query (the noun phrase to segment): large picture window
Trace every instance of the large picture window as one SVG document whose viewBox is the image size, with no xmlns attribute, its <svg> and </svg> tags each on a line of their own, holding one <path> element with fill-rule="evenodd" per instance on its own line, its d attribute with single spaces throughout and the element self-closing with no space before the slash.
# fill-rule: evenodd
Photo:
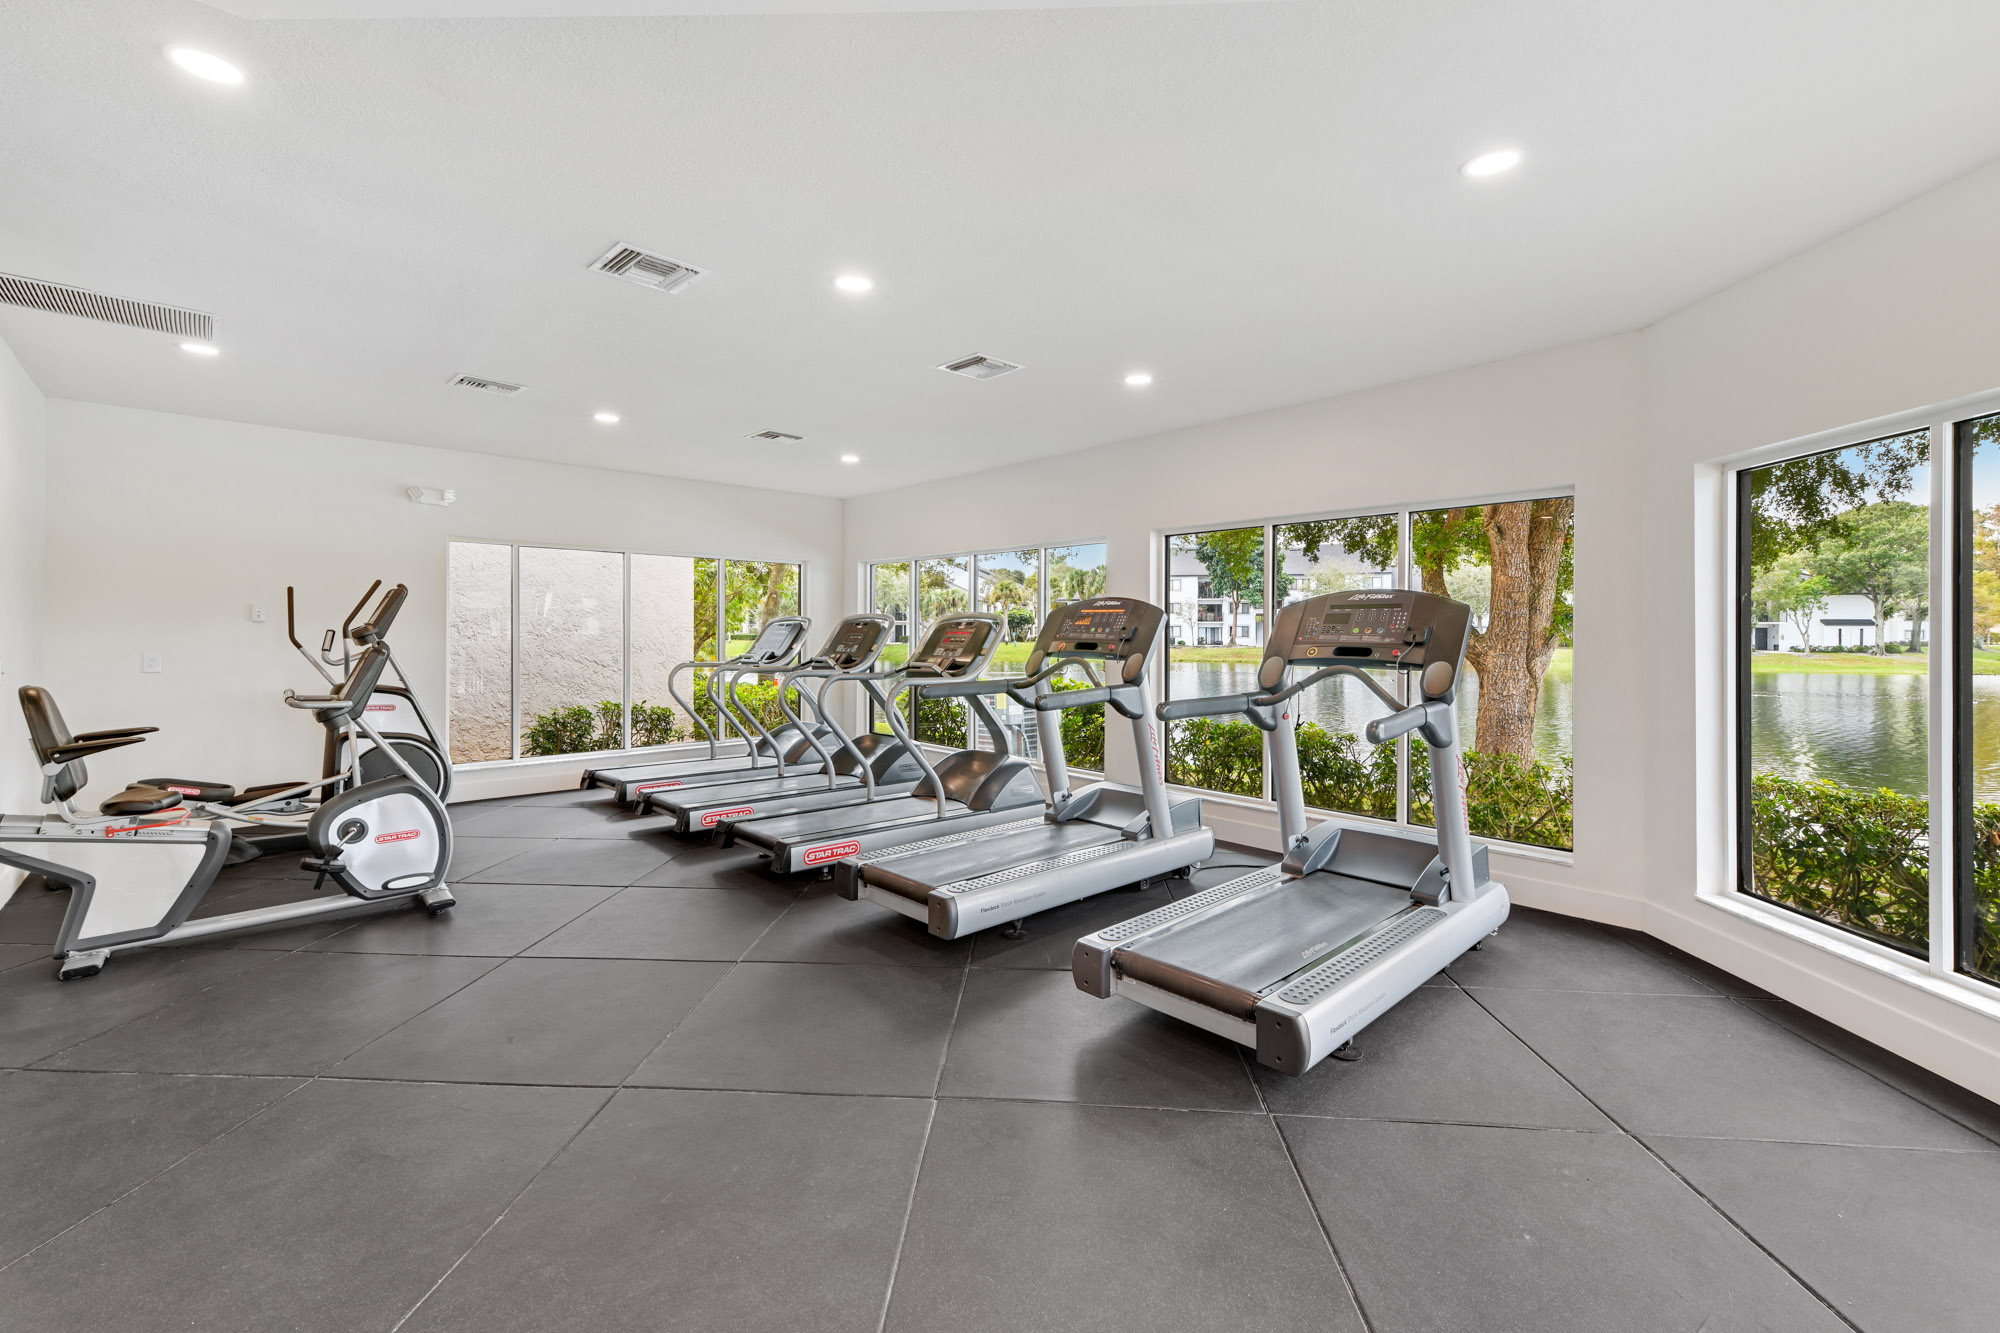
<svg viewBox="0 0 2000 1333">
<path fill-rule="evenodd" d="M 1953 922 L 1958 968 L 1989 982 L 2000 983 L 2000 413 L 1960 423 L 1956 429 L 1958 546 L 1954 574 L 1957 636 L 1955 712 L 1958 719 L 1956 768 L 1958 848 Z"/>
<path fill-rule="evenodd" d="M 870 610 L 894 617 L 900 644 L 916 643 L 939 618 L 966 611 L 986 612 L 1003 617 L 1003 639 L 986 671 L 989 677 L 1020 677 L 1043 618 L 1053 606 L 1103 593 L 1106 582 L 1106 548 L 1102 543 L 1044 548 L 1025 548 L 874 563 L 866 571 Z M 940 746 L 985 746 L 987 737 L 971 733 L 971 712 L 961 700 L 935 700 L 924 703 L 912 732 L 920 739 Z M 1071 766 L 1088 771 L 1103 770 L 1103 709 L 1078 709 L 1062 715 L 1065 750 Z M 991 701 L 1022 753 L 1038 755 L 1038 736 L 1031 716 L 1005 696 Z M 907 660 L 908 646 L 884 654 L 884 665 Z M 902 706 L 907 721 L 912 697 L 905 693 Z M 888 731 L 887 720 L 876 718 L 875 730 Z"/>
<path fill-rule="evenodd" d="M 700 735 L 670 697 L 667 677 L 683 660 L 743 649 L 765 617 L 799 611 L 804 569 L 795 564 L 489 543 L 450 542 L 447 624 L 448 737 L 455 764 L 658 746 Z"/>
<path fill-rule="evenodd" d="M 1554 496 L 1170 534 L 1163 551 L 1169 624 L 1164 697 L 1181 698 L 1230 694 L 1252 689 L 1269 618 L 1279 605 L 1328 592 L 1363 587 L 1420 587 L 1470 604 L 1474 631 L 1457 705 L 1465 738 L 1464 775 L 1473 834 L 1483 838 L 1563 850 L 1573 847 L 1572 652 L 1573 496 Z M 1428 757 L 1419 741 L 1372 747 L 1360 735 L 1379 708 L 1358 682 L 1338 678 L 1313 687 L 1298 702 L 1300 773 L 1309 804 L 1319 810 L 1422 825 L 1430 824 Z M 1174 783 L 1227 794 L 1270 799 L 1262 736 L 1246 720 L 1191 719 L 1173 724 L 1168 737 L 1168 776 Z"/>
</svg>

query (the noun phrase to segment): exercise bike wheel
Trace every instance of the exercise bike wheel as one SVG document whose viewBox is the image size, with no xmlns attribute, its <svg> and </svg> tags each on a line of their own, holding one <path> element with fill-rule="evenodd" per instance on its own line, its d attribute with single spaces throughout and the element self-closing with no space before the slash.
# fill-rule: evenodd
<svg viewBox="0 0 2000 1333">
<path fill-rule="evenodd" d="M 448 800 L 453 776 L 451 767 L 428 742 L 413 737 L 389 736 L 384 738 L 422 782 L 441 800 Z M 364 783 L 402 775 L 401 771 L 390 757 L 373 745 L 361 754 L 359 765 L 359 780 Z"/>
</svg>

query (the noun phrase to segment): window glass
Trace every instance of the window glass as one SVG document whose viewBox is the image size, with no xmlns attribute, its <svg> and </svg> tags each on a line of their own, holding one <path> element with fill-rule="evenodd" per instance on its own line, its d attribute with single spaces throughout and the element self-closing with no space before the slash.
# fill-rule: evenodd
<svg viewBox="0 0 2000 1333">
<path fill-rule="evenodd" d="M 676 665 L 695 657 L 696 640 L 705 623 L 711 630 L 714 618 L 712 574 L 707 583 L 711 594 L 706 617 L 699 614 L 697 560 L 688 557 L 635 554 L 630 557 L 630 743 L 637 748 L 701 736 L 672 700 L 668 681 Z M 678 683 L 685 698 L 693 699 L 700 686 L 690 673 L 683 673 Z"/>
<path fill-rule="evenodd" d="M 1957 426 L 1960 467 L 1959 647 L 1958 704 L 1960 718 L 1959 793 L 1960 858 L 1957 897 L 1958 967 L 1991 982 L 2000 982 L 2000 416 L 1989 416 Z"/>
<path fill-rule="evenodd" d="M 519 723 L 521 756 L 528 757 L 621 748 L 623 742 L 624 652 L 623 586 L 625 558 L 620 553 L 525 547 L 519 548 Z"/>
<path fill-rule="evenodd" d="M 880 656 L 881 668 L 885 670 L 905 664 L 911 651 L 911 600 L 910 596 L 912 561 L 872 564 L 869 578 L 871 611 L 893 617 L 892 639 Z M 873 730 L 886 735 L 892 730 L 871 699 L 868 710 Z"/>
<path fill-rule="evenodd" d="M 968 557 L 935 557 L 917 561 L 918 637 L 943 617 L 971 610 L 972 593 L 970 563 Z M 913 732 L 917 739 L 936 745 L 963 747 L 967 745 L 969 711 L 962 700 L 950 699 L 923 700 Z M 904 694 L 905 708 L 915 701 L 914 691 Z"/>
<path fill-rule="evenodd" d="M 1039 632 L 1041 593 L 1041 552 L 1035 549 L 983 553 L 975 557 L 976 610 L 1000 616 L 1004 619 L 1003 641 L 991 660 L 986 674 L 990 677 L 1018 677 L 1025 674 L 1025 663 Z M 988 700 L 1005 726 L 1010 730 L 1022 752 L 1031 757 L 1039 753 L 1038 736 L 1026 709 L 1004 694 Z M 987 739 L 983 734 L 974 736 L 976 743 L 985 744 Z"/>
<path fill-rule="evenodd" d="M 1553 497 L 1416 512 L 1410 518 L 1411 565 L 1420 587 L 1470 605 L 1473 631 L 1456 705 L 1471 831 L 1476 836 L 1569 850 L 1573 845 L 1572 651 L 1573 497 Z M 1428 747 L 1413 737 L 1409 747 L 1409 822 L 1432 825 Z"/>
<path fill-rule="evenodd" d="M 505 544 L 449 543 L 448 561 L 449 613 L 447 617 L 448 727 L 451 760 L 456 764 L 512 758 L 512 547 Z"/>
<path fill-rule="evenodd" d="M 1370 745 L 1362 736 L 1367 722 L 1384 714 L 1383 706 L 1359 679 L 1343 676 L 1318 683 L 1297 696 L 1298 754 L 1306 804 L 1316 808 L 1394 820 L 1397 816 L 1398 745 Z M 1274 600 L 1281 605 L 1344 590 L 1396 587 L 1400 553 L 1396 513 L 1288 524 L 1276 528 L 1275 544 L 1279 562 L 1273 589 Z M 1401 687 L 1395 673 L 1381 673 L 1379 682 L 1395 694 Z"/>
<path fill-rule="evenodd" d="M 797 615 L 800 602 L 800 565 L 779 562 L 751 562 L 731 560 L 727 564 L 726 600 L 724 614 L 728 640 L 728 654 L 733 655 L 747 650 L 763 623 L 781 615 Z"/>
<path fill-rule="evenodd" d="M 1066 603 L 1103 595 L 1107 585 L 1107 547 L 1101 543 L 1049 548 L 1047 552 L 1047 605 L 1050 611 Z M 1104 742 L 1107 711 L 1103 706 L 1068 710 L 1060 714 L 1065 757 L 1073 768 L 1102 773 L 1105 765 Z M 1068 674 L 1055 682 L 1056 689 L 1085 688 L 1085 682 Z M 1038 750 L 1032 725 L 1028 727 L 1029 746 Z"/>
<path fill-rule="evenodd" d="M 1166 537 L 1168 627 L 1166 631 L 1166 699 L 1209 697 L 1245 692 L 1255 687 L 1265 634 L 1265 527 L 1259 526 Z M 1245 796 L 1263 796 L 1263 734 L 1241 717 L 1186 718 L 1167 725 L 1167 779 L 1178 784 Z"/>
<path fill-rule="evenodd" d="M 1738 591 L 1742 825 L 1739 882 L 1744 891 L 1903 950 L 1925 955 L 1929 936 L 1928 759 L 1929 433 L 1917 431 L 1739 473 Z"/>
</svg>

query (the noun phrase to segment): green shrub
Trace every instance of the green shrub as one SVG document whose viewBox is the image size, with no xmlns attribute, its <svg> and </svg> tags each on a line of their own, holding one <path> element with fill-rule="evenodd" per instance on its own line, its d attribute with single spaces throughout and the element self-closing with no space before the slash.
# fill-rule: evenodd
<svg viewBox="0 0 2000 1333">
<path fill-rule="evenodd" d="M 1316 723 L 1302 723 L 1296 732 L 1302 783 L 1306 804 L 1316 808 L 1395 819 L 1397 806 L 1397 754 L 1394 745 L 1373 746 L 1351 732 L 1329 732 Z"/>
<path fill-rule="evenodd" d="M 1883 789 L 1857 789 L 1826 781 L 1797 781 L 1771 775 L 1754 775 L 1751 783 L 1752 893 L 1904 950 L 1922 953 L 1927 949 L 1929 917 L 1928 800 Z M 2000 816 L 2000 807 L 1979 807 Z"/>
<path fill-rule="evenodd" d="M 1105 734 L 1107 710 L 1104 706 L 1075 708 L 1061 713 L 1061 731 L 1065 756 L 1070 766 L 1102 773 L 1105 766 Z M 1061 678 L 1052 682 L 1052 689 L 1059 691 L 1092 688 L 1084 682 Z"/>
<path fill-rule="evenodd" d="M 538 715 L 522 733 L 522 755 L 533 757 L 623 749 L 623 710 L 617 701 L 599 701 L 594 707 L 577 703 L 559 707 Z M 634 747 L 666 744 L 680 738 L 675 710 L 641 701 L 632 707 L 632 740 Z"/>
<path fill-rule="evenodd" d="M 1262 795 L 1264 734 L 1247 721 L 1210 717 L 1194 717 L 1171 722 L 1168 727 L 1166 777 L 1171 783 L 1222 793 L 1256 797 Z"/>
<path fill-rule="evenodd" d="M 1471 835 L 1563 850 L 1573 849 L 1574 760 L 1566 755 L 1555 762 L 1468 750 L 1462 752 L 1463 775 Z M 1414 740 L 1410 748 L 1410 822 L 1427 826 L 1435 823 L 1430 791 L 1429 747 Z"/>
</svg>

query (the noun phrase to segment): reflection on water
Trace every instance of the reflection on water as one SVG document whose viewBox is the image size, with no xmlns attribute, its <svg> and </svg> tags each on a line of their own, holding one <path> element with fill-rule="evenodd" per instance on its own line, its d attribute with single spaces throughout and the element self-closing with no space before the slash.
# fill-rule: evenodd
<svg viewBox="0 0 2000 1333">
<path fill-rule="evenodd" d="M 1753 771 L 1803 780 L 1821 779 L 1861 788 L 1883 787 L 1917 797 L 1927 795 L 1928 675 L 1886 675 L 1781 673 L 1753 675 L 1751 689 L 1751 747 Z M 1973 679 L 1976 734 L 1983 732 L 1984 746 L 1975 768 L 1979 800 L 2000 799 L 2000 759 L 1993 724 L 2000 719 L 2000 677 L 1977 677 Z"/>
<path fill-rule="evenodd" d="M 1316 722 L 1331 732 L 1347 732 L 1359 736 L 1367 723 L 1388 711 L 1361 682 L 1350 677 L 1339 677 L 1318 684 L 1301 696 L 1299 721 Z M 1209 697 L 1248 691 L 1256 687 L 1256 665 L 1203 662 L 1179 662 L 1169 664 L 1169 698 Z M 1544 681 L 1538 704 L 1534 743 L 1539 757 L 1552 760 L 1572 753 L 1572 679 L 1552 672 Z M 1465 743 L 1476 744 L 1477 675 L 1469 670 L 1458 695 L 1458 715 Z M 1393 673 L 1383 672 L 1379 682 L 1393 691 L 1398 687 Z"/>
</svg>

